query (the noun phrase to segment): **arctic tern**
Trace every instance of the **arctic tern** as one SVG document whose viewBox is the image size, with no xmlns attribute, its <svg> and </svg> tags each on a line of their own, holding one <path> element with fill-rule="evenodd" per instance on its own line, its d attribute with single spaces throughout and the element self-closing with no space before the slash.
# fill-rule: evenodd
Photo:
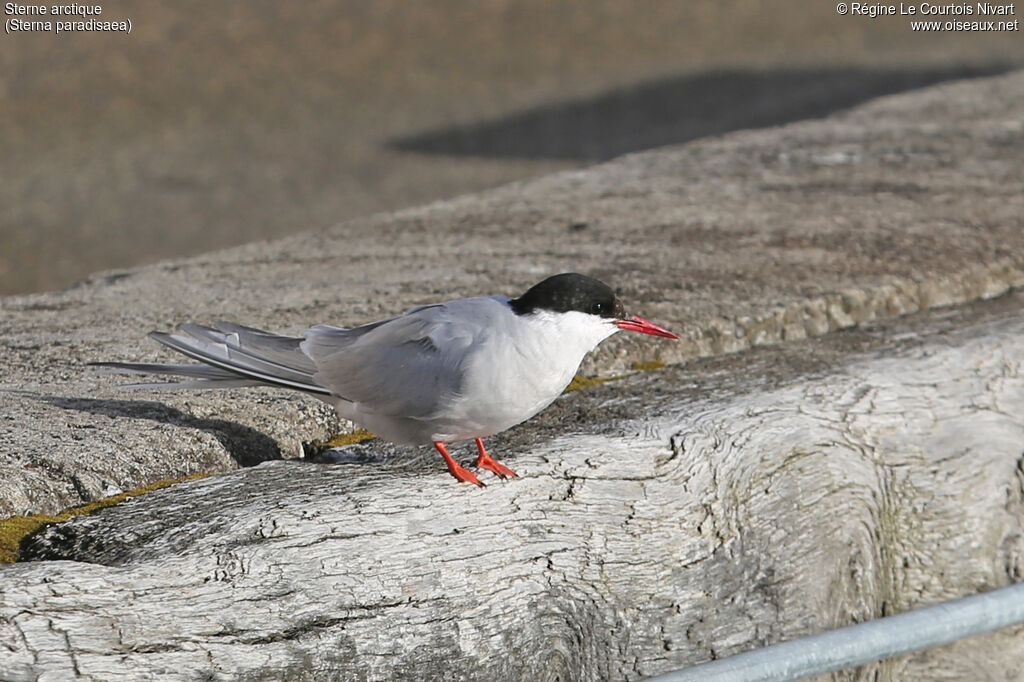
<svg viewBox="0 0 1024 682">
<path fill-rule="evenodd" d="M 475 466 L 504 478 L 517 474 L 489 456 L 481 440 L 529 419 L 552 403 L 572 381 L 586 353 L 620 329 L 678 340 L 669 330 L 626 312 L 610 287 L 596 279 L 571 272 L 548 277 L 515 299 L 493 296 L 468 298 L 416 307 L 398 316 L 352 328 L 319 325 L 306 329 L 302 337 L 283 336 L 228 322 L 218 322 L 212 327 L 186 323 L 179 334 L 151 332 L 151 338 L 203 364 L 96 363 L 120 373 L 171 375 L 185 379 L 179 382 L 135 384 L 139 388 L 222 388 L 246 386 L 276 386 L 309 393 L 333 405 L 338 414 L 389 441 L 414 444 L 432 443 L 442 456 L 450 473 L 459 481 L 484 486 L 477 476 L 455 461 L 444 444 L 473 438 L 479 451 Z"/>
</svg>

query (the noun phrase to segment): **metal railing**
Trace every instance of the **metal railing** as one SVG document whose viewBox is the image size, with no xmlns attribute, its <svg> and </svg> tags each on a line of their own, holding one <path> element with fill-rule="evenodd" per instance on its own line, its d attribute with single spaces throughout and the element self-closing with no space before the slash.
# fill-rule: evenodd
<svg viewBox="0 0 1024 682">
<path fill-rule="evenodd" d="M 980 594 L 770 646 L 650 678 L 647 682 L 782 682 L 835 671 L 919 650 L 946 644 L 974 635 L 990 632 L 1024 622 L 1024 582 Z"/>
</svg>

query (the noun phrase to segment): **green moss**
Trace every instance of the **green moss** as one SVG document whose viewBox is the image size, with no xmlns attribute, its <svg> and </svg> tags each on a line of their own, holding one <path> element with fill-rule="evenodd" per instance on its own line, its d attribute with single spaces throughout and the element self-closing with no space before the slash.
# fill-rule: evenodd
<svg viewBox="0 0 1024 682">
<path fill-rule="evenodd" d="M 659 360 L 651 360 L 653 361 L 639 362 L 634 362 L 632 365 L 632 369 L 636 371 L 647 371 L 660 369 L 666 367 L 665 363 Z"/>
<path fill-rule="evenodd" d="M 587 388 L 609 382 L 619 380 L 625 378 L 625 375 L 620 375 L 602 378 L 587 377 L 582 375 L 576 375 L 566 388 L 564 392 L 566 393 L 580 389 Z M 666 367 L 666 363 L 659 360 L 653 360 L 642 362 L 634 362 L 631 367 L 633 371 L 648 371 L 660 369 Z"/>
<path fill-rule="evenodd" d="M 337 434 L 322 445 L 321 449 L 336 447 L 342 447 L 359 443 L 369 440 L 376 437 L 374 434 L 364 429 L 356 429 L 354 432 Z"/>
<path fill-rule="evenodd" d="M 0 521 L 0 564 L 8 564 L 15 563 L 18 558 L 20 542 L 25 537 L 47 524 L 60 522 L 65 519 L 57 515 L 38 514 L 29 516 L 16 516 Z"/>
<path fill-rule="evenodd" d="M 57 514 L 40 514 L 25 516 L 16 516 L 0 520 L 0 564 L 14 563 L 18 560 L 20 545 L 24 538 L 49 524 L 63 522 L 75 517 L 86 515 L 121 503 L 128 499 L 182 482 L 204 477 L 210 474 L 200 473 L 180 478 L 162 480 L 122 493 L 65 510 Z"/>
<path fill-rule="evenodd" d="M 581 389 L 590 387 L 617 380 L 623 378 L 619 376 L 603 378 L 598 378 L 586 377 L 582 375 L 576 375 L 563 392 L 566 393 Z"/>
</svg>

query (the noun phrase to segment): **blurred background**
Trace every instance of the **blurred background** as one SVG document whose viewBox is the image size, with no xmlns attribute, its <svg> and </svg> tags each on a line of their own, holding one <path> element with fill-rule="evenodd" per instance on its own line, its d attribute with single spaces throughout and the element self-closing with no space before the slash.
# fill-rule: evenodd
<svg viewBox="0 0 1024 682">
<path fill-rule="evenodd" d="M 0 295 L 63 288 L 97 270 L 123 267 L 336 224 L 347 218 L 404 207 L 708 135 L 824 115 L 874 97 L 946 80 L 997 73 L 1024 65 L 1022 33 L 913 33 L 906 17 L 839 16 L 834 2 L 735 0 L 668 2 L 661 0 L 438 0 L 424 4 L 385 0 L 337 2 L 100 0 L 103 20 L 131 19 L 132 33 L 9 33 L 0 38 Z"/>
</svg>

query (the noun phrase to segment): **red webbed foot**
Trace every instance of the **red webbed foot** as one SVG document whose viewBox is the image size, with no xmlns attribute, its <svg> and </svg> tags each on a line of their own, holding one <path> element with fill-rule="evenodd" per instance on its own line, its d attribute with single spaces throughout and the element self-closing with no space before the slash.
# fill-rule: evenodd
<svg viewBox="0 0 1024 682">
<path fill-rule="evenodd" d="M 434 442 L 434 446 L 440 453 L 444 459 L 450 474 L 460 482 L 466 482 L 474 484 L 480 487 L 486 487 L 475 474 L 469 471 L 456 462 L 448 452 L 443 442 Z"/>
<path fill-rule="evenodd" d="M 491 457 L 486 451 L 480 438 L 475 439 L 477 445 L 479 454 L 475 464 L 475 466 L 492 472 L 503 479 L 510 477 L 517 477 L 516 473 Z"/>
</svg>

